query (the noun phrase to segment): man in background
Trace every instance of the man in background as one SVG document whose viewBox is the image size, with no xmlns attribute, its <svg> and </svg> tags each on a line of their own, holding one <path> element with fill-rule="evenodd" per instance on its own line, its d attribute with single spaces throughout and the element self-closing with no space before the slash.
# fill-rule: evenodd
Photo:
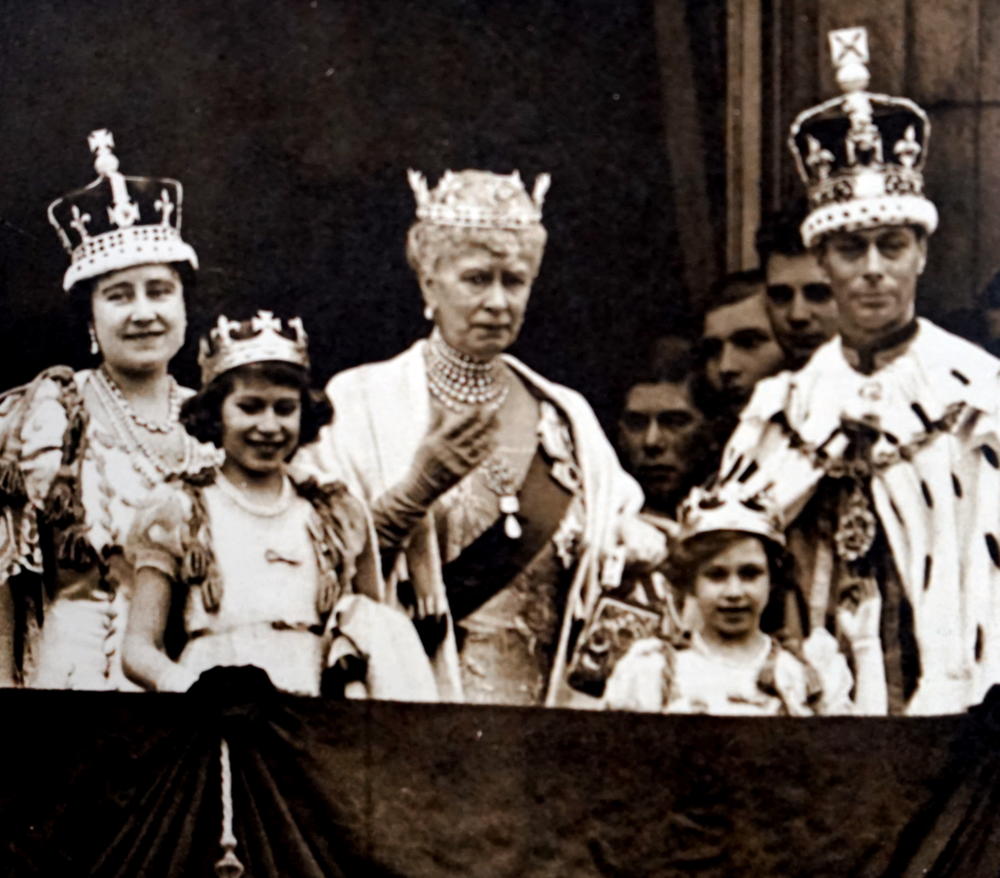
<svg viewBox="0 0 1000 878">
<path fill-rule="evenodd" d="M 821 344 L 833 337 L 837 330 L 837 304 L 826 272 L 819 264 L 815 254 L 804 247 L 800 231 L 806 213 L 804 205 L 788 211 L 772 215 L 759 229 L 756 242 L 761 266 L 765 274 L 767 311 L 777 340 L 785 355 L 785 368 L 794 370 L 802 367 Z"/>
<path fill-rule="evenodd" d="M 705 419 L 695 400 L 696 373 L 691 343 L 679 337 L 672 336 L 656 340 L 654 361 L 646 373 L 638 377 L 627 390 L 618 424 L 618 450 L 624 466 L 639 482 L 646 498 L 644 512 L 673 519 L 676 507 L 693 485 L 700 483 L 707 475 L 704 428 Z"/>
</svg>

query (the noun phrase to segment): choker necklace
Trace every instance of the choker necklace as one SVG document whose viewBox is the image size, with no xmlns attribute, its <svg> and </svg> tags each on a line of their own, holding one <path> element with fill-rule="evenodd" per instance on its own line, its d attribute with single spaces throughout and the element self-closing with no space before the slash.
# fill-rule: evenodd
<svg viewBox="0 0 1000 878">
<path fill-rule="evenodd" d="M 105 389 L 109 391 L 124 414 L 136 425 L 150 432 L 168 435 L 178 422 L 180 407 L 180 397 L 176 380 L 171 375 L 168 396 L 168 413 L 165 422 L 159 423 L 141 417 L 137 415 L 125 395 L 103 365 L 96 372 Z"/>
<path fill-rule="evenodd" d="M 507 397 L 510 388 L 502 370 L 502 364 L 497 360 L 480 361 L 458 351 L 448 345 L 435 328 L 427 343 L 427 373 L 429 390 L 434 398 L 453 411 L 462 412 L 469 406 L 482 406 L 491 405 L 499 409 Z"/>
</svg>

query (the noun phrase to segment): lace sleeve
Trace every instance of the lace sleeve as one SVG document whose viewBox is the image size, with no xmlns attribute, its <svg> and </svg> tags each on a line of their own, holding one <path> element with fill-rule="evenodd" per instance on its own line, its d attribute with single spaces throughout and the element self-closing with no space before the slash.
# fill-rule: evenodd
<svg viewBox="0 0 1000 878">
<path fill-rule="evenodd" d="M 192 508 L 190 498 L 177 484 L 167 484 L 159 487 L 150 493 L 137 512 L 127 542 L 126 553 L 136 570 L 146 567 L 158 570 L 173 580 L 180 579 L 180 567 L 185 551 L 184 547 L 191 541 L 190 526 Z"/>
</svg>

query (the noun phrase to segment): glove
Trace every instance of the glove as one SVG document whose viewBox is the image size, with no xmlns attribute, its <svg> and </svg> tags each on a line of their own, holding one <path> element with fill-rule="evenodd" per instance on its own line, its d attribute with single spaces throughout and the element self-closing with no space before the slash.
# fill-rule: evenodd
<svg viewBox="0 0 1000 878">
<path fill-rule="evenodd" d="M 372 502 L 372 514 L 381 550 L 400 546 L 436 499 L 457 483 L 492 452 L 496 415 L 495 410 L 487 414 L 477 409 L 457 414 L 450 412 L 436 416 L 418 449 L 405 479 Z"/>
<path fill-rule="evenodd" d="M 882 600 L 875 579 L 869 577 L 857 580 L 844 590 L 841 596 L 837 610 L 837 628 L 847 639 L 854 651 L 879 643 Z"/>
</svg>

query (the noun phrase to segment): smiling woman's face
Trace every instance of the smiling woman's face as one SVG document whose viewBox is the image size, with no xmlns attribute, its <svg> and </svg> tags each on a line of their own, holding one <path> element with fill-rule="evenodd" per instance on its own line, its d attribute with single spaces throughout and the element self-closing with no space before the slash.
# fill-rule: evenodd
<svg viewBox="0 0 1000 878">
<path fill-rule="evenodd" d="M 488 359 L 506 350 L 516 339 L 521 329 L 535 274 L 535 268 L 522 251 L 497 252 L 473 241 L 450 249 L 437 260 L 434 270 L 420 280 L 426 303 L 433 309 L 435 323 L 447 343 L 460 352 L 478 359 Z"/>
<path fill-rule="evenodd" d="M 97 280 L 91 295 L 91 310 L 93 327 L 103 360 L 110 368 L 126 373 L 142 373 L 164 368 L 183 345 L 186 323 L 186 313 L 181 280 L 174 268 L 164 264 L 146 264 L 108 273 Z"/>
</svg>

